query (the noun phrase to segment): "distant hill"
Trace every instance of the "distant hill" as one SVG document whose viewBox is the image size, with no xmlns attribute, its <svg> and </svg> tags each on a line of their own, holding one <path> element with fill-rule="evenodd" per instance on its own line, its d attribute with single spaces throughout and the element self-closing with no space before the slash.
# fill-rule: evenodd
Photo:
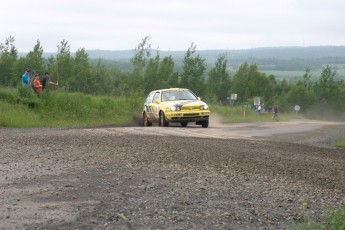
<svg viewBox="0 0 345 230">
<path fill-rule="evenodd" d="M 237 70 L 239 66 L 245 62 L 252 64 L 257 64 L 259 70 L 268 74 L 272 74 L 281 79 L 297 79 L 301 77 L 307 68 L 311 70 L 315 77 L 319 77 L 321 72 L 325 65 L 330 65 L 336 69 L 339 79 L 345 79 L 345 46 L 314 46 L 310 47 L 271 47 L 235 50 L 197 50 L 196 53 L 206 60 L 207 69 L 213 68 L 215 62 L 220 54 L 226 54 L 229 65 L 229 71 L 233 73 Z M 135 50 L 86 50 L 93 65 L 100 58 L 103 64 L 109 67 L 117 67 L 125 71 L 131 70 L 130 60 L 135 54 Z M 161 51 L 160 49 L 159 53 L 162 58 L 171 55 L 175 63 L 175 71 L 182 71 L 182 62 L 186 51 Z M 57 53 L 44 53 L 43 56 L 46 57 L 55 56 Z M 152 58 L 157 54 L 157 50 L 152 49 L 151 52 Z M 25 53 L 20 53 L 19 56 L 25 56 Z"/>
<path fill-rule="evenodd" d="M 202 57 L 207 59 L 211 59 L 215 60 L 219 54 L 226 54 L 229 60 L 234 59 L 291 59 L 300 58 L 300 59 L 313 58 L 345 57 L 345 46 L 316 46 L 312 47 L 275 47 L 259 48 L 236 50 L 197 50 L 197 53 Z M 133 50 L 86 50 L 90 58 L 99 58 L 113 60 L 128 60 L 134 55 L 135 51 Z M 174 58 L 179 59 L 183 58 L 186 51 L 159 51 L 160 55 L 163 57 L 171 55 Z M 152 49 L 151 55 L 155 55 L 157 51 Z"/>
<path fill-rule="evenodd" d="M 258 48 L 235 50 L 196 50 L 197 54 L 209 61 L 211 60 L 215 60 L 219 54 L 226 54 L 229 60 L 248 59 L 297 59 L 306 59 L 329 58 L 345 58 L 345 46 L 314 46 L 310 47 L 272 47 Z M 128 60 L 135 55 L 135 50 L 86 50 L 90 59 L 103 59 L 121 61 Z M 182 59 L 187 51 L 163 51 L 159 50 L 161 57 L 170 56 L 177 59 Z M 56 55 L 56 53 L 48 52 L 50 53 L 42 53 L 45 58 Z M 24 56 L 28 53 L 19 52 L 19 58 Z M 153 49 L 150 53 L 154 56 L 156 55 L 157 51 Z"/>
<path fill-rule="evenodd" d="M 229 66 L 229 70 L 233 72 L 237 70 L 239 66 L 245 62 L 252 64 L 254 63 L 258 65 L 259 70 L 269 74 L 280 75 L 281 77 L 302 76 L 303 72 L 308 68 L 318 75 L 323 67 L 328 64 L 335 66 L 342 64 L 344 65 L 338 68 L 338 72 L 341 76 L 345 75 L 345 51 L 345 46 L 316 46 L 312 47 L 274 47 L 258 48 L 238 50 L 197 50 L 196 53 L 206 60 L 207 68 L 209 69 L 213 67 L 215 62 L 220 54 L 224 54 L 227 55 Z M 132 50 L 111 51 L 109 50 L 88 50 L 88 52 L 90 59 L 105 59 L 109 64 L 109 61 L 114 61 L 118 63 L 117 66 L 125 66 L 134 55 L 136 51 Z M 175 62 L 175 70 L 180 71 L 182 67 L 182 61 L 186 52 L 187 51 L 158 51 L 161 57 L 169 56 L 171 55 Z M 158 50 L 152 50 L 150 55 L 155 56 Z"/>
</svg>

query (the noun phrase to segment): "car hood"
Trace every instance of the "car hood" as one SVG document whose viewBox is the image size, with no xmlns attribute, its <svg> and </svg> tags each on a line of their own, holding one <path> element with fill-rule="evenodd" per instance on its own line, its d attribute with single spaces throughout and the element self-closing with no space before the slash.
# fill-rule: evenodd
<svg viewBox="0 0 345 230">
<path fill-rule="evenodd" d="M 183 106 L 198 106 L 205 105 L 206 103 L 202 101 L 196 100 L 177 100 L 175 101 L 170 101 L 162 102 L 162 105 L 167 106 L 172 106 L 176 105 Z"/>
</svg>

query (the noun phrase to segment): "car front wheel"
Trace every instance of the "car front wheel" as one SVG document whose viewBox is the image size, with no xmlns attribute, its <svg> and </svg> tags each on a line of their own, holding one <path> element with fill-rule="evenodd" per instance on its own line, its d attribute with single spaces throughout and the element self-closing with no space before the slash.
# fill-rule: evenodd
<svg viewBox="0 0 345 230">
<path fill-rule="evenodd" d="M 167 122 L 165 117 L 164 112 L 160 112 L 159 117 L 159 126 L 164 126 L 164 127 L 168 126 L 168 122 Z"/>
<path fill-rule="evenodd" d="M 186 127 L 188 124 L 188 122 L 181 122 L 181 125 L 182 127 Z"/>
<path fill-rule="evenodd" d="M 207 128 L 209 124 L 209 120 L 205 120 L 207 121 L 203 121 L 201 125 L 202 125 L 203 128 Z"/>
</svg>

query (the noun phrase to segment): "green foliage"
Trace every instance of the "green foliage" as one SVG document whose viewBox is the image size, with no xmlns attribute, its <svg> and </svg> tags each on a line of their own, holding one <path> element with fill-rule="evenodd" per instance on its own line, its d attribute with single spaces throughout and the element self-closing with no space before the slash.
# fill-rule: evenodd
<svg viewBox="0 0 345 230">
<path fill-rule="evenodd" d="M 159 66 L 158 73 L 157 73 L 159 78 L 160 86 L 157 88 L 162 88 L 177 87 L 178 85 L 178 73 L 174 73 L 174 61 L 171 56 L 167 56 L 169 57 L 164 57 Z"/>
<path fill-rule="evenodd" d="M 150 43 L 149 45 L 150 36 L 146 36 L 146 37 L 142 39 L 142 41 L 135 50 L 135 54 L 134 57 L 130 59 L 131 62 L 133 66 L 133 70 L 131 74 L 127 77 L 129 77 L 127 84 L 126 82 L 126 88 L 131 88 L 133 92 L 134 91 L 136 92 L 140 91 L 144 91 L 142 88 L 143 84 L 143 80 L 145 71 L 147 65 L 148 59 L 151 55 L 150 51 L 151 45 Z"/>
<path fill-rule="evenodd" d="M 71 92 L 81 92 L 87 94 L 91 94 L 94 92 L 98 92 L 98 90 L 99 84 L 97 84 L 98 79 L 95 78 L 91 73 L 91 67 L 89 63 L 88 55 L 83 47 L 82 49 L 78 49 L 75 55 L 74 59 L 72 77 L 69 78 L 67 82 L 68 87 Z"/>
<path fill-rule="evenodd" d="M 313 89 L 308 87 L 300 81 L 295 85 L 291 87 L 291 88 L 286 95 L 286 102 L 290 105 L 298 105 L 302 108 L 301 112 L 308 110 L 312 104 L 313 105 L 316 102 L 317 98 Z"/>
<path fill-rule="evenodd" d="M 337 147 L 345 148 L 345 140 L 343 141 L 341 141 L 333 144 L 332 146 Z"/>
<path fill-rule="evenodd" d="M 214 68 L 209 71 L 208 76 L 209 76 L 207 82 L 207 94 L 210 99 L 214 96 L 214 101 L 218 102 L 225 101 L 229 95 L 228 92 L 230 85 L 230 75 L 228 71 L 227 70 L 227 59 L 225 55 L 223 54 L 224 55 L 219 55 L 216 61 L 215 66 Z"/>
<path fill-rule="evenodd" d="M 56 91 L 52 92 L 46 91 L 39 97 L 35 94 L 29 94 L 24 97 L 22 97 L 26 90 L 5 89 L 0 87 L 0 126 L 11 127 L 67 127 L 124 124 L 132 124 L 140 115 L 142 100 L 136 94 L 129 98 L 121 97 L 115 98 L 107 96 L 92 96 L 79 93 L 65 93 Z"/>
<path fill-rule="evenodd" d="M 15 82 L 17 60 L 17 50 L 14 45 L 14 43 L 15 39 L 11 36 L 10 37 L 6 39 L 5 44 L 0 43 L 0 85 L 9 85 L 14 86 L 16 81 Z M 23 71 L 24 73 L 24 68 Z"/>
<path fill-rule="evenodd" d="M 183 71 L 181 74 L 181 87 L 188 88 L 195 92 L 197 95 L 201 95 L 204 91 L 205 87 L 204 82 L 205 81 L 204 76 L 206 69 L 205 63 L 205 59 L 204 59 L 199 55 L 194 56 L 196 53 L 196 47 L 197 46 L 192 43 L 190 47 L 188 49 L 184 57 L 183 64 Z"/>
<path fill-rule="evenodd" d="M 249 99 L 253 99 L 255 97 L 261 97 L 261 100 L 263 103 L 272 105 L 274 103 L 274 99 L 276 95 L 275 92 L 275 80 L 273 76 L 268 77 L 264 74 L 259 72 L 255 64 L 251 65 L 244 63 L 235 74 L 230 88 L 232 93 L 237 93 L 238 97 L 238 101 L 245 102 Z"/>
<path fill-rule="evenodd" d="M 1 111 L 0 116 L 0 126 L 9 127 L 27 128 L 32 127 L 44 127 L 44 121 L 40 119 L 40 116 L 32 111 L 27 105 L 21 104 L 11 104 L 0 100 L 0 107 Z"/>
<path fill-rule="evenodd" d="M 134 95 L 146 96 L 148 92 L 155 89 L 175 87 L 189 88 L 209 103 L 222 103 L 227 102 L 227 98 L 233 93 L 237 94 L 237 103 L 252 104 L 254 97 L 260 97 L 262 105 L 269 106 L 278 105 L 281 111 L 293 112 L 293 108 L 297 103 L 301 108 L 301 112 L 315 119 L 321 118 L 345 120 L 345 82 L 336 71 L 345 69 L 342 56 L 330 63 L 338 63 L 334 66 L 326 65 L 318 72 L 319 76 L 312 75 L 313 66 L 306 65 L 301 61 L 298 65 L 298 72 L 303 65 L 306 72 L 292 81 L 283 80 L 279 75 L 267 75 L 259 71 L 261 67 L 273 63 L 277 65 L 289 63 L 296 66 L 298 61 L 286 60 L 251 59 L 241 64 L 233 59 L 239 55 L 237 52 L 219 51 L 214 63 L 202 57 L 201 54 L 210 57 L 208 52 L 196 50 L 196 45 L 192 43 L 185 53 L 180 52 L 177 60 L 166 55 L 162 58 L 161 51 L 156 50 L 156 55 L 151 57 L 151 51 L 150 36 L 146 36 L 134 51 L 127 51 L 133 56 L 124 68 L 123 60 L 110 63 L 100 59 L 96 62 L 90 59 L 87 51 L 83 48 L 78 49 L 75 54 L 71 54 L 69 44 L 65 39 L 57 46 L 58 50 L 57 55 L 43 58 L 43 48 L 38 39 L 33 49 L 24 57 L 22 56 L 18 59 L 13 37 L 9 37 L 4 44 L 0 43 L 0 85 L 7 87 L 19 86 L 24 69 L 28 67 L 43 76 L 45 71 L 49 71 L 51 80 L 59 83 L 58 92 L 72 92 L 93 95 L 104 95 L 129 98 Z M 19 93 L 20 98 L 31 96 L 30 92 L 20 88 Z M 268 52 L 276 52 L 282 55 L 281 50 L 273 49 Z M 329 58 L 321 62 L 325 64 L 333 59 Z M 264 50 L 255 50 L 263 55 Z M 232 60 L 226 59 L 230 55 Z"/>
<path fill-rule="evenodd" d="M 42 58 L 43 52 L 43 48 L 40 43 L 38 39 L 37 42 L 33 49 L 33 51 L 31 51 L 26 55 L 25 60 L 25 66 L 31 68 L 31 70 L 41 75 L 41 77 L 46 69 L 45 65 L 45 61 L 43 57 Z M 25 67 L 24 66 L 23 71 Z"/>
<path fill-rule="evenodd" d="M 345 208 L 341 208 L 338 210 L 332 211 L 324 216 L 320 221 L 316 222 L 313 221 L 308 218 L 305 221 L 301 223 L 297 223 L 290 227 L 291 230 L 312 230 L 316 229 L 323 230 L 344 230 L 345 228 Z"/>
<path fill-rule="evenodd" d="M 73 69 L 74 71 L 73 64 L 73 58 L 71 57 L 70 50 L 70 46 L 66 40 L 62 40 L 58 46 L 58 52 L 56 58 L 56 59 L 50 67 L 52 69 L 57 72 L 53 72 L 57 77 L 57 82 L 59 82 L 59 84 L 64 85 L 66 86 L 66 90 L 69 92 L 70 88 L 68 83 L 71 78 L 73 78 Z"/>
<path fill-rule="evenodd" d="M 160 79 L 159 75 L 158 77 L 158 72 L 160 61 L 160 57 L 158 52 L 155 58 L 150 58 L 150 60 L 148 62 L 144 75 L 143 81 L 143 85 L 145 90 L 144 93 L 146 94 L 153 90 L 158 89 L 159 89 L 161 84 Z"/>
</svg>

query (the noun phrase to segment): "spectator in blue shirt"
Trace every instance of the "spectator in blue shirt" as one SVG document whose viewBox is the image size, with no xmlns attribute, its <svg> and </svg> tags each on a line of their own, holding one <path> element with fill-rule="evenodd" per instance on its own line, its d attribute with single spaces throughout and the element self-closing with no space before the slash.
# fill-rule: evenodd
<svg viewBox="0 0 345 230">
<path fill-rule="evenodd" d="M 29 80 L 30 69 L 28 67 L 25 71 L 25 72 L 22 76 L 22 86 L 24 87 L 28 86 Z"/>
</svg>

